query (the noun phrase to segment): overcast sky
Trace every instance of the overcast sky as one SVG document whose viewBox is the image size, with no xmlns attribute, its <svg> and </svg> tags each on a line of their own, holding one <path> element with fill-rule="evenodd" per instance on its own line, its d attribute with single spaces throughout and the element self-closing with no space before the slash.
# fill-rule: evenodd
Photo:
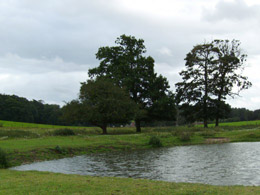
<svg viewBox="0 0 260 195">
<path fill-rule="evenodd" d="M 88 69 L 99 65 L 99 61 L 95 59 L 95 54 L 100 46 L 113 46 L 116 38 L 123 34 L 129 35 L 144 39 L 148 54 L 155 59 L 155 70 L 167 78 L 174 92 L 174 84 L 180 80 L 179 72 L 184 68 L 186 54 L 192 49 L 194 45 L 217 39 L 239 39 L 242 43 L 243 51 L 249 55 L 244 73 L 253 84 L 252 88 L 241 93 L 241 97 L 228 100 L 232 107 L 244 107 L 252 110 L 260 108 L 260 16 L 260 0 L 198 0 L 194 1 L 188 0 L 43 0 L 0 0 L 0 93 L 7 94 L 13 94 L 30 99 L 42 100 L 46 103 L 62 104 L 77 98 L 81 82 L 86 81 L 88 77 Z"/>
</svg>

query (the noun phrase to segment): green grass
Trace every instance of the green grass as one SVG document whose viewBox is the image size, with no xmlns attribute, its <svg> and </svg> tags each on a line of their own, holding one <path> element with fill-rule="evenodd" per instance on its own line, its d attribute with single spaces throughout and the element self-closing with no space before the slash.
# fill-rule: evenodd
<svg viewBox="0 0 260 195">
<path fill-rule="evenodd" d="M 18 122 L 8 121 L 0 120 L 0 125 L 1 123 L 3 127 L 11 127 L 28 128 L 42 128 L 47 129 L 52 128 L 50 129 L 57 128 L 74 128 L 72 129 L 76 128 L 78 129 L 81 128 L 86 128 L 86 127 L 70 126 L 53 125 L 40 124 L 32 123 Z"/>
<path fill-rule="evenodd" d="M 246 121 L 232 122 L 228 122 L 220 123 L 219 126 L 252 126 L 250 125 L 259 126 L 260 124 L 260 120 L 256 120 L 254 121 Z M 209 124 L 209 127 L 213 127 L 216 125 L 214 124 Z"/>
<path fill-rule="evenodd" d="M 199 184 L 179 183 L 175 183 L 159 181 L 154 181 L 142 179 L 120 178 L 98 177 L 59 174 L 53 173 L 29 171 L 30 172 L 22 172 L 7 170 L 0 170 L 1 177 L 0 178 L 0 194 L 222 194 L 260 194 L 260 187 L 229 186 L 215 186 Z"/>
<path fill-rule="evenodd" d="M 163 146 L 167 147 L 185 145 L 204 144 L 208 138 L 221 137 L 228 138 L 231 142 L 246 141 L 260 141 L 260 128 L 240 130 L 235 130 L 213 129 L 193 128 L 189 129 L 185 128 L 185 131 L 191 131 L 191 140 L 184 140 L 180 139 L 179 135 L 184 129 L 178 130 L 174 128 L 166 131 L 159 132 L 158 129 L 150 129 L 150 131 L 146 130 L 146 133 L 136 134 L 135 133 L 129 134 L 96 135 L 96 134 L 89 135 L 88 130 L 84 130 L 88 133 L 71 136 L 52 136 L 51 132 L 56 130 L 48 130 L 49 134 L 39 134 L 37 138 L 29 131 L 22 134 L 31 135 L 33 137 L 21 137 L 0 139 L 0 147 L 6 152 L 11 163 L 11 165 L 17 165 L 30 162 L 49 159 L 53 159 L 82 154 L 115 151 L 145 149 L 149 149 L 154 146 L 148 144 L 152 136 L 155 136 L 159 138 Z M 54 150 L 57 145 L 65 152 L 61 154 Z M 6 131 L 11 133 L 11 130 Z M 124 129 L 120 130 L 124 132 Z M 119 133 L 118 129 L 116 133 Z M 211 131 L 214 131 L 212 135 Z"/>
</svg>

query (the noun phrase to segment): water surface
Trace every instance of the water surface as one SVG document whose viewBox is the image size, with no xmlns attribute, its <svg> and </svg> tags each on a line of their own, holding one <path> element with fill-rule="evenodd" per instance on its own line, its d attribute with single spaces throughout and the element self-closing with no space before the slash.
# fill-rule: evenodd
<svg viewBox="0 0 260 195">
<path fill-rule="evenodd" d="M 56 172 L 60 173 L 99 176 L 109 176 L 124 177 L 143 178 L 156 180 L 160 180 L 176 182 L 183 182 L 202 183 L 216 185 L 260 185 L 260 142 L 252 142 L 248 143 L 231 143 L 208 145 L 185 146 L 148 150 L 124 152 L 119 152 L 87 155 L 57 160 L 47 161 L 11 168 L 17 170 L 32 170 Z"/>
</svg>

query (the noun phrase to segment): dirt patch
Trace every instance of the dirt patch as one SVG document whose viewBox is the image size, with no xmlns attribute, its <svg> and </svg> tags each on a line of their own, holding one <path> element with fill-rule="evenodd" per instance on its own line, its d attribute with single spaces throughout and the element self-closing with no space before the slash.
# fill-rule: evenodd
<svg viewBox="0 0 260 195">
<path fill-rule="evenodd" d="M 206 139 L 205 143 L 206 142 L 208 144 L 224 143 L 230 142 L 230 139 L 228 138 L 223 137 L 219 137 L 217 138 L 210 138 Z"/>
</svg>

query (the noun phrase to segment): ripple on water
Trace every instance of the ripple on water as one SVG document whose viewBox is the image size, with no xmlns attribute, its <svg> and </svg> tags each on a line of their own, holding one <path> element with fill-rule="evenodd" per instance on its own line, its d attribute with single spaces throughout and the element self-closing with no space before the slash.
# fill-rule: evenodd
<svg viewBox="0 0 260 195">
<path fill-rule="evenodd" d="M 79 156 L 75 157 L 49 161 L 39 162 L 12 168 L 16 170 L 32 170 L 56 172 L 68 174 L 76 174 L 98 176 L 109 176 L 124 177 L 143 178 L 176 182 L 181 182 L 202 183 L 216 185 L 260 185 L 260 142 L 254 142 L 252 143 L 231 143 L 208 145 L 184 146 L 141 151 L 121 152 L 117 152 Z"/>
</svg>

